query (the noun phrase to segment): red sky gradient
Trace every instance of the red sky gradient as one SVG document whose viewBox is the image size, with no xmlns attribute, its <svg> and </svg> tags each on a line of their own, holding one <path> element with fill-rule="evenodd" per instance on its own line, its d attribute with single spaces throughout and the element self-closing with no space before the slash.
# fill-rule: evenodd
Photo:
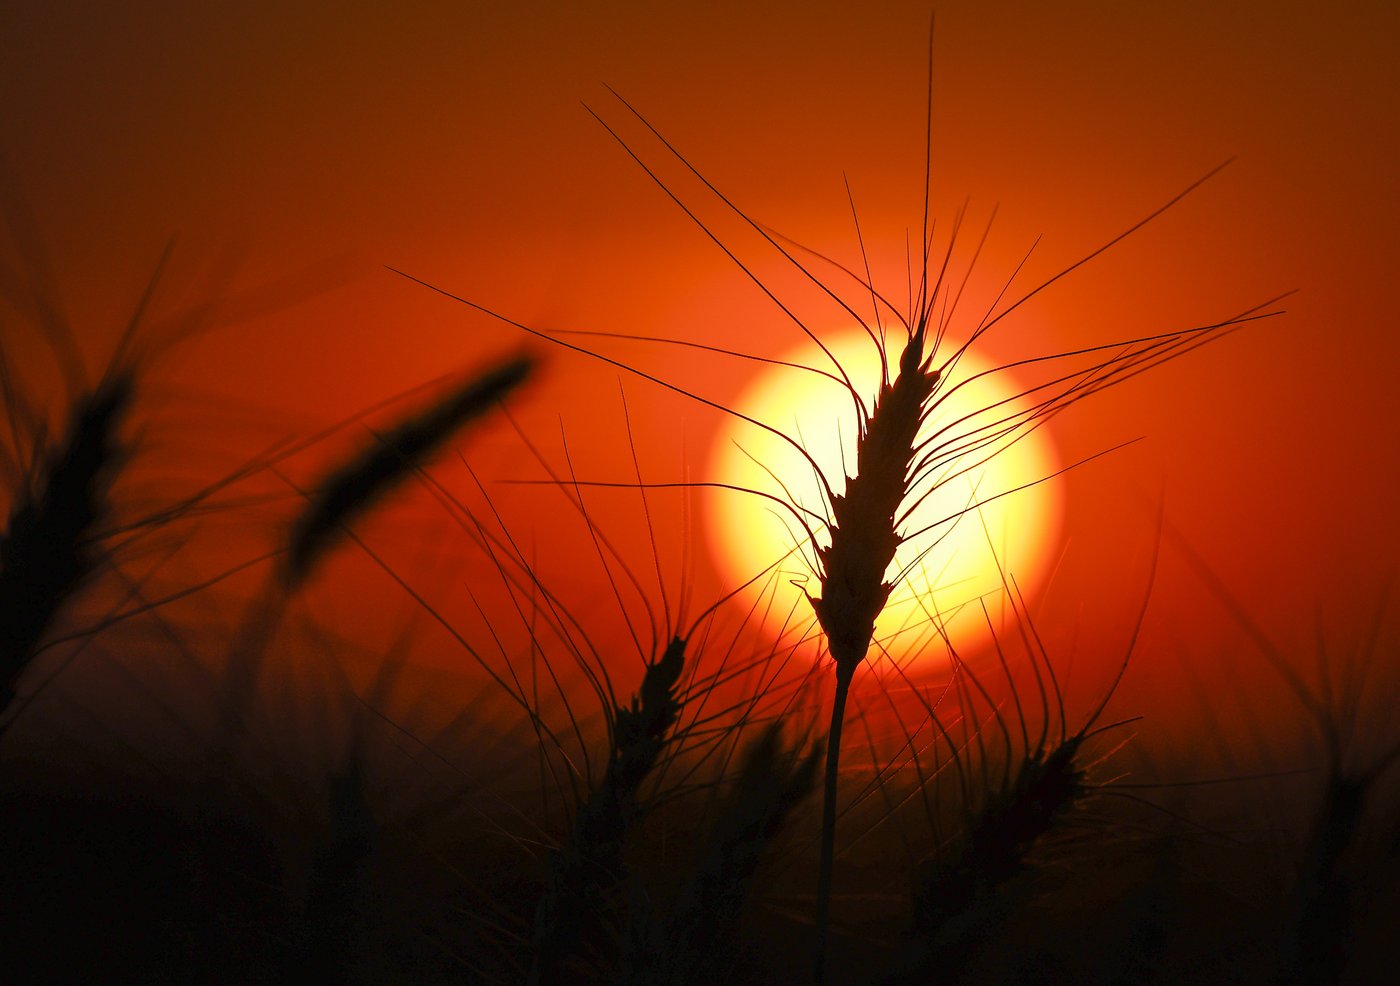
<svg viewBox="0 0 1400 986">
<path fill-rule="evenodd" d="M 159 310 L 197 302 L 230 250 L 242 258 L 226 294 L 293 277 L 298 303 L 201 335 L 152 368 L 149 384 L 161 454 L 229 468 L 276 435 L 310 432 L 387 396 L 524 344 L 522 333 L 453 304 L 384 269 L 392 265 L 540 329 L 602 329 L 774 352 L 793 344 L 796 333 L 583 109 L 592 106 L 709 217 L 720 213 L 606 90 L 620 92 L 753 218 L 847 264 L 860 261 L 842 179 L 848 177 L 879 283 L 903 297 L 905 230 L 917 230 L 922 193 L 928 4 L 760 3 L 737 4 L 6 3 L 0 17 L 0 129 L 7 196 L 32 216 L 61 300 L 98 370 L 171 236 L 177 239 Z M 1235 162 L 1168 214 L 1056 288 L 986 342 L 1001 360 L 1220 320 L 1295 288 L 1286 311 L 1075 409 L 1052 426 L 1066 460 L 1140 437 L 1140 442 L 1067 478 L 1066 560 L 1044 599 L 1046 626 L 1079 655 L 1121 653 L 1146 584 L 1157 508 L 1288 654 L 1312 667 L 1317 618 L 1338 650 L 1358 644 L 1400 554 L 1400 389 L 1393 272 L 1400 257 L 1400 196 L 1395 195 L 1399 16 L 1393 3 L 939 3 L 935 38 L 933 210 L 943 224 L 966 199 L 973 231 L 1000 207 L 974 286 L 985 296 L 1040 234 L 1027 285 L 1097 248 L 1228 157 Z M 1124 685 L 1123 708 L 1169 721 L 1203 694 L 1224 705 L 1244 691 L 1281 704 L 1276 680 L 1167 537 L 1140 660 Z M 630 479 L 617 371 L 543 349 L 548 367 L 517 408 L 522 425 L 558 463 L 561 422 L 581 477 Z M 718 415 L 623 377 L 646 478 L 677 481 L 703 461 Z M 614 345 L 608 350 L 724 402 L 744 385 L 744 365 L 667 349 Z M 538 476 L 516 440 L 497 428 L 470 448 L 488 477 Z M 822 325 L 829 313 L 731 221 L 723 233 Z M 590 548 L 563 510 L 535 518 L 537 542 L 585 566 Z M 632 502 L 596 517 L 645 568 L 647 557 Z M 48 360 L 6 314 L 5 347 L 48 387 Z M 679 589 L 684 529 L 663 537 L 671 588 Z M 696 612 L 710 586 L 704 559 L 691 558 Z M 430 523 L 410 550 L 433 554 Z M 33 249 L 11 237 L 9 266 Z M 272 533 L 271 513 L 248 529 Z M 443 592 L 462 583 L 446 566 Z"/>
</svg>

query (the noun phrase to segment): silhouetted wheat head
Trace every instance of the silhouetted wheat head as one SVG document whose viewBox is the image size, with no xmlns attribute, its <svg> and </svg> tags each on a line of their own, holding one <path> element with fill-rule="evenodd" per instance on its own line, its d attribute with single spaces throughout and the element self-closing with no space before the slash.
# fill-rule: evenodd
<svg viewBox="0 0 1400 986">
<path fill-rule="evenodd" d="M 898 362 L 898 374 L 893 381 L 883 381 L 870 415 L 859 423 L 856 472 L 847 477 L 843 493 L 832 493 L 827 545 L 815 545 L 821 596 L 808 598 L 826 636 L 837 677 L 828 742 L 817 904 L 818 980 L 822 978 L 833 860 L 836 801 L 844 708 L 850 683 L 870 647 L 876 622 L 894 586 L 885 579 L 903 535 L 898 521 L 914 482 L 918 435 L 941 375 L 925 352 L 926 326 L 923 319 L 911 332 Z"/>
<path fill-rule="evenodd" d="M 694 872 L 690 875 L 664 919 L 657 919 L 641 908 L 632 925 L 626 969 L 627 982 L 679 986 L 722 981 L 738 972 L 737 929 L 758 868 L 769 846 L 798 807 L 813 790 L 822 752 L 820 743 L 805 751 L 784 749 L 782 723 L 775 721 L 748 745 L 732 787 L 725 795 L 712 829 L 704 835 Z"/>
<path fill-rule="evenodd" d="M 291 535 L 283 578 L 289 587 L 304 579 L 315 560 L 350 519 L 366 510 L 393 487 L 406 479 L 437 449 L 468 422 L 489 412 L 499 401 L 525 381 L 534 367 L 534 359 L 523 355 L 500 363 L 481 375 L 473 377 L 423 412 L 404 421 L 384 436 L 377 436 L 356 458 L 336 468 L 312 495 L 307 509 L 298 517 Z"/>
<path fill-rule="evenodd" d="M 0 543 L 0 714 L 14 698 L 16 684 L 63 605 L 72 598 L 93 571 L 98 557 L 96 537 L 107 512 L 107 490 L 122 460 L 119 431 L 132 400 L 135 383 L 130 375 L 117 375 L 75 405 L 65 438 L 45 453 L 38 473 L 19 495 Z"/>
<path fill-rule="evenodd" d="M 871 415 L 862 423 L 857 440 L 856 472 L 847 478 L 843 492 L 832 495 L 827 544 L 816 549 L 820 572 L 821 595 L 810 600 L 826 636 L 838 677 L 849 678 L 868 652 L 875 625 L 893 586 L 884 580 L 902 538 L 896 522 L 912 489 L 918 435 L 940 375 L 925 350 L 926 327 L 921 324 L 912 332 L 899 359 L 899 372 L 893 382 L 883 382 Z"/>
<path fill-rule="evenodd" d="M 612 709 L 611 747 L 607 767 L 600 783 L 579 807 L 567 843 L 554 853 L 535 922 L 530 983 L 561 982 L 570 974 L 566 968 L 580 942 L 597 947 L 608 939 L 605 915 L 616 902 L 617 887 L 624 877 L 622 853 L 628 830 L 637 818 L 640 787 L 654 767 L 681 708 L 674 692 L 684 666 L 685 642 L 678 638 L 669 643 L 661 657 L 647 668 L 637 697 L 626 707 Z"/>
<path fill-rule="evenodd" d="M 1091 775 L 1106 753 L 1085 761 L 1085 744 L 1125 723 L 1099 723 L 1128 666 L 1146 613 L 1146 602 L 1116 677 L 1078 730 L 1069 732 L 1059 678 L 1024 609 L 1017 614 L 1027 666 L 1020 676 L 1034 681 L 1030 694 L 1014 672 L 1000 639 L 997 643 L 999 665 L 1005 680 L 1005 694 L 994 694 L 991 682 L 960 661 L 940 700 L 956 697 L 956 722 L 943 721 L 951 714 L 932 701 L 926 705 L 926 720 L 936 738 L 921 755 L 912 734 L 909 745 L 916 763 L 932 756 L 932 763 L 917 765 L 922 787 L 953 785 L 952 826 L 933 809 L 926 816 L 936 847 L 915 869 L 907 950 L 886 981 L 891 984 L 922 982 L 941 974 L 956 980 L 973 953 L 995 937 L 996 930 L 1028 892 L 1016 881 L 1057 834 L 1087 821 L 1079 809 L 1101 789 Z M 1008 585 L 1008 595 L 1019 609 L 1019 593 Z"/>
<path fill-rule="evenodd" d="M 1382 637 L 1393 590 L 1387 585 L 1362 640 L 1341 645 L 1318 636 L 1314 680 L 1309 681 L 1302 667 L 1268 634 L 1198 552 L 1176 530 L 1169 530 L 1175 547 L 1288 690 L 1314 732 L 1322 762 L 1315 806 L 1303 837 L 1277 954 L 1276 982 L 1293 985 L 1347 981 L 1357 963 L 1362 925 L 1370 905 L 1395 908 L 1395 881 L 1400 873 L 1400 809 L 1394 790 L 1396 768 L 1400 763 L 1400 738 L 1396 738 L 1391 697 L 1373 678 L 1400 652 L 1400 643 Z"/>
<path fill-rule="evenodd" d="M 292 594 L 340 536 L 349 533 L 349 523 L 411 477 L 418 475 L 431 456 L 466 424 L 499 408 L 501 400 L 523 383 L 533 370 L 534 360 L 525 354 L 501 362 L 480 374 L 472 374 L 431 405 L 405 417 L 384 436 L 375 435 L 347 461 L 336 464 L 306 497 L 307 505 L 292 521 L 275 579 L 249 605 L 241 630 L 225 659 L 226 669 L 205 780 L 206 789 L 222 783 L 248 727 L 248 715 L 269 650 Z M 361 544 L 371 557 L 377 558 L 372 549 Z"/>
</svg>

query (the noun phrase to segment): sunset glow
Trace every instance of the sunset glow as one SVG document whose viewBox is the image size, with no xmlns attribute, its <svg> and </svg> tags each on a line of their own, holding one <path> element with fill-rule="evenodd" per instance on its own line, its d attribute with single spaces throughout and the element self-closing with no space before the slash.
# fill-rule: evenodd
<svg viewBox="0 0 1400 986">
<path fill-rule="evenodd" d="M 1055 459 L 1044 429 L 1022 430 L 938 466 L 910 492 L 917 503 L 900 527 L 906 537 L 886 578 L 896 586 L 876 626 L 876 643 L 893 657 L 943 669 L 948 662 L 943 633 L 961 654 L 976 648 L 988 635 L 988 622 L 980 602 L 996 615 L 1004 574 L 1015 578 L 1023 592 L 1034 593 L 1059 528 L 1060 498 L 1053 479 Z M 776 564 L 776 578 L 753 581 L 748 591 L 755 597 L 775 589 L 775 611 L 787 614 L 805 591 L 817 596 L 813 549 L 795 514 L 764 496 L 722 491 L 710 497 L 708 532 L 711 548 L 732 583 L 748 582 L 763 568 Z M 759 373 L 735 403 L 734 411 L 771 426 L 801 445 L 838 495 L 855 464 L 856 410 L 842 382 L 820 374 L 776 365 Z M 717 438 L 709 463 L 709 478 L 787 500 L 810 526 L 820 545 L 830 542 L 820 522 L 829 515 L 822 486 L 806 456 L 785 438 L 737 419 Z M 1025 404 L 1016 402 L 1015 382 L 969 350 L 948 377 L 920 435 L 935 447 L 997 432 L 997 423 Z M 863 331 L 848 331 L 822 339 L 830 358 L 813 342 L 782 355 L 780 361 L 835 373 L 832 359 L 846 373 L 869 409 L 880 382 L 881 362 L 872 340 Z"/>
<path fill-rule="evenodd" d="M 632 984 L 1365 983 L 1392 981 L 1400 964 L 1400 582 L 1400 332 L 1395 331 L 1400 4 L 1150 4 L 888 0 L 885 4 L 453 2 L 16 3 L 0 3 L 0 790 L 0 943 L 5 981 Z M 907 337 L 899 317 L 944 330 L 872 427 L 858 471 L 856 398 L 871 412 L 882 382 L 875 333 L 895 359 Z"/>
</svg>

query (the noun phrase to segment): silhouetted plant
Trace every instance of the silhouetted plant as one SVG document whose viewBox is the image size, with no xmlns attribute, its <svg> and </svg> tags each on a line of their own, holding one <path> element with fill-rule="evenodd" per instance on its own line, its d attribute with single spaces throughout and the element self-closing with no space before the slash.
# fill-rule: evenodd
<svg viewBox="0 0 1400 986">
<path fill-rule="evenodd" d="M 358 456 L 336 468 L 311 496 L 307 509 L 298 517 L 291 535 L 283 576 L 287 586 L 294 586 L 304 579 L 313 564 L 352 517 L 370 508 L 381 497 L 415 471 L 437 449 L 469 421 L 485 414 L 528 378 L 535 364 L 531 357 L 519 356 L 501 363 L 461 385 L 426 410 L 410 417 L 367 445 Z"/>
<path fill-rule="evenodd" d="M 131 403 L 135 383 L 129 373 L 114 376 L 74 407 L 66 438 L 48 453 L 45 463 L 29 489 L 21 491 L 0 543 L 0 715 L 14 699 L 16 684 L 62 607 L 76 594 L 96 566 L 98 525 L 107 513 L 107 490 L 122 459 L 118 432 Z"/>
<path fill-rule="evenodd" d="M 629 829 L 637 819 L 639 788 L 657 763 L 669 732 L 682 710 L 674 692 L 684 666 L 686 643 L 678 637 L 669 643 L 660 658 L 648 666 L 638 694 L 629 705 L 612 709 L 611 751 L 603 779 L 578 808 L 567 843 L 551 855 L 546 882 L 535 920 L 530 983 L 535 984 L 560 982 L 567 975 L 577 945 L 591 937 L 597 940 L 607 926 L 599 921 L 611 903 L 625 874 L 622 853 Z"/>
<path fill-rule="evenodd" d="M 736 933 L 741 914 L 765 850 L 803 800 L 812 792 L 822 752 L 820 742 L 805 753 L 783 749 L 781 722 L 774 722 L 747 748 L 735 780 L 718 812 L 718 820 L 706 838 L 697 867 L 663 922 L 651 921 L 641 904 L 633 908 L 627 982 L 677 986 L 722 982 L 736 966 Z"/>
</svg>

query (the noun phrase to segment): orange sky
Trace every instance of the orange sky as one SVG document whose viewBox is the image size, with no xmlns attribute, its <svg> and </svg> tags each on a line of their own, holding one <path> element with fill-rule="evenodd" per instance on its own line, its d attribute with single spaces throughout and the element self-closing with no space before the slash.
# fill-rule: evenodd
<svg viewBox="0 0 1400 986">
<path fill-rule="evenodd" d="M 230 291 L 331 264 L 343 281 L 284 309 L 199 337 L 153 371 L 152 391 L 171 406 L 230 416 L 228 398 L 247 404 L 249 419 L 305 429 L 522 342 L 517 331 L 466 312 L 383 269 L 396 266 L 539 328 L 588 328 L 685 338 L 748 349 L 791 346 L 795 332 L 652 184 L 579 103 L 587 102 L 657 164 L 666 159 L 604 87 L 623 93 L 752 217 L 848 264 L 858 260 L 842 179 L 848 176 L 881 282 L 902 296 L 904 233 L 920 221 L 928 4 L 729 4 L 7 3 L 0 15 L 0 120 L 10 196 L 32 214 L 62 298 L 96 369 L 171 235 L 178 237 L 165 305 L 193 302 L 230 248 L 243 257 Z M 974 228 L 1001 209 L 979 271 L 993 285 L 1040 233 L 1032 275 L 1046 276 L 1112 237 L 1227 157 L 1236 162 L 1169 214 L 1076 276 L 987 343 L 1000 359 L 1221 319 L 1293 288 L 1285 317 L 1254 326 L 1066 415 L 1053 434 L 1068 459 L 1140 436 L 1146 440 L 1068 479 L 1067 560 L 1047 601 L 1087 639 L 1101 631 L 1120 646 L 1145 581 L 1156 505 L 1278 639 L 1309 650 L 1319 608 L 1339 642 L 1356 640 L 1400 549 L 1396 503 L 1400 348 L 1390 282 L 1400 251 L 1400 197 L 1394 195 L 1400 19 L 1393 4 L 939 3 L 934 70 L 934 210 L 945 222 L 966 198 Z M 520 412 L 541 443 L 556 450 L 561 418 L 582 473 L 626 471 L 616 373 L 558 353 Z M 1192 653 L 1206 668 L 1238 640 L 1199 582 L 1167 546 L 1151 624 L 1159 653 Z M 648 478 L 675 479 L 702 458 L 717 417 L 629 378 L 625 385 Z M 667 379 L 688 379 L 722 402 L 743 387 L 743 368 L 666 350 L 616 348 Z M 701 189 L 666 166 L 688 204 L 707 205 Z M 523 467 L 488 448 L 480 452 L 502 475 Z M 1142 687 L 1168 679 L 1145 667 Z M 29 350 L 7 323 L 7 345 Z"/>
</svg>

